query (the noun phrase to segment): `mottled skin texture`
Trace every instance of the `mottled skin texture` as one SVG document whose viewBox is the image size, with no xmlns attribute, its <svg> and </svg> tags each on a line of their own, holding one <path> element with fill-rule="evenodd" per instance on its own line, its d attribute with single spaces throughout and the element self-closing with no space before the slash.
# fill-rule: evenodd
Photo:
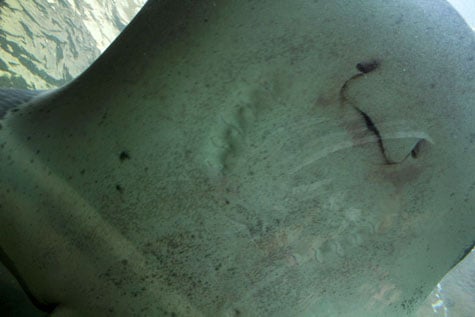
<svg viewBox="0 0 475 317">
<path fill-rule="evenodd" d="M 409 316 L 472 242 L 475 229 L 473 206 L 475 202 L 474 134 L 474 40 L 472 32 L 445 2 L 432 0 L 364 1 L 270 1 L 216 1 L 150 1 L 132 24 L 87 72 L 68 86 L 19 111 L 8 115 L 0 132 L 0 244 L 38 302 L 54 307 L 53 315 L 314 316 Z M 377 60 L 378 67 L 343 85 L 361 70 L 355 66 Z"/>
</svg>

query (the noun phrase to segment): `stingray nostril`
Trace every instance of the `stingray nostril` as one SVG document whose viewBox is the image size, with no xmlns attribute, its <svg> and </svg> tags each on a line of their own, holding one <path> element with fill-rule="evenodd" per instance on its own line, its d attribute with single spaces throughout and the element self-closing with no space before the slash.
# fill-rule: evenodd
<svg viewBox="0 0 475 317">
<path fill-rule="evenodd" d="M 410 153 L 411 157 L 415 159 L 419 158 L 421 153 L 422 149 L 426 146 L 427 142 L 425 139 L 420 139 L 422 140 L 419 140 L 411 151 Z"/>
<path fill-rule="evenodd" d="M 411 151 L 410 155 L 411 153 L 411 157 L 415 159 L 418 158 L 418 152 L 416 148 L 416 147 Z"/>
</svg>

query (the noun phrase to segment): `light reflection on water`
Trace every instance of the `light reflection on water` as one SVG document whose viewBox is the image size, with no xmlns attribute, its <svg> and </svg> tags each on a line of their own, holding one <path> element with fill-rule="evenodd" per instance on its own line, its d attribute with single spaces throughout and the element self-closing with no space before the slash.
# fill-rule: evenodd
<svg viewBox="0 0 475 317">
<path fill-rule="evenodd" d="M 417 317 L 475 317 L 475 253 L 473 249 L 468 255 L 443 278 L 427 299 L 426 302 L 417 313 Z"/>
<path fill-rule="evenodd" d="M 436 290 L 434 290 L 434 296 L 436 299 L 431 305 L 433 310 L 435 314 L 440 314 L 438 313 L 442 312 L 444 317 L 448 315 L 448 311 L 447 307 L 444 302 L 442 293 L 443 293 L 442 287 L 440 283 L 438 283 L 437 286 Z"/>
<path fill-rule="evenodd" d="M 465 20 L 470 27 L 475 31 L 475 1 L 471 0 L 447 0 L 459 13 Z"/>
</svg>

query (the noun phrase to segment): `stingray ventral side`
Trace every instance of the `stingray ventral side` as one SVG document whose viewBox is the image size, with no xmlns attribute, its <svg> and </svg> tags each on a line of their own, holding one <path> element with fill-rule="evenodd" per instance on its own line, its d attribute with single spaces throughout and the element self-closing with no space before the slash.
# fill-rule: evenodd
<svg viewBox="0 0 475 317">
<path fill-rule="evenodd" d="M 3 264 L 15 275 L 37 307 L 58 316 L 410 316 L 474 239 L 475 172 L 474 75 L 475 42 L 473 32 L 444 0 L 349 1 L 270 0 L 150 1 L 110 48 L 81 76 L 68 85 L 8 111 L 0 123 L 0 243 Z"/>
</svg>

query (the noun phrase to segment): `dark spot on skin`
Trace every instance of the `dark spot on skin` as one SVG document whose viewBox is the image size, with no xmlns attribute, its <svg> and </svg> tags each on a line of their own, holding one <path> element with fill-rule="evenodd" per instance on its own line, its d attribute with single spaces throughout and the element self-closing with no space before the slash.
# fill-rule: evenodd
<svg viewBox="0 0 475 317">
<path fill-rule="evenodd" d="M 234 309 L 235 316 L 240 316 L 241 314 L 240 310 L 238 309 Z"/>
<path fill-rule="evenodd" d="M 39 148 L 37 151 L 36 149 L 36 154 L 39 154 L 40 152 Z"/>
<path fill-rule="evenodd" d="M 228 205 L 230 204 L 229 200 L 225 200 L 225 204 Z"/>
<path fill-rule="evenodd" d="M 102 116 L 100 121 L 99 124 L 100 125 L 102 125 L 106 119 L 108 115 L 108 114 L 106 111 Z"/>
<path fill-rule="evenodd" d="M 379 67 L 380 63 L 376 60 L 370 60 L 372 61 L 362 62 L 358 63 L 356 66 L 357 70 L 365 74 L 369 73 L 375 70 Z"/>
<path fill-rule="evenodd" d="M 31 140 L 31 136 L 28 136 L 27 139 L 27 141 L 30 141 Z"/>
<path fill-rule="evenodd" d="M 414 290 L 413 294 L 410 298 L 406 299 L 401 302 L 401 307 L 409 313 L 413 312 L 415 306 L 422 297 L 423 299 L 424 294 L 423 293 L 423 287 L 421 286 Z"/>
<path fill-rule="evenodd" d="M 206 18 L 202 21 L 205 23 L 209 22 L 208 21 L 208 19 Z"/>
<path fill-rule="evenodd" d="M 123 193 L 123 189 L 124 190 L 122 186 L 119 184 L 118 183 L 115 187 L 116 189 L 119 193 Z"/>
<path fill-rule="evenodd" d="M 119 156 L 120 161 L 122 162 L 126 160 L 130 159 L 130 156 L 128 152 L 124 150 L 124 151 L 121 152 Z"/>
<path fill-rule="evenodd" d="M 409 309 L 411 304 L 412 304 L 412 299 L 408 299 L 410 300 L 405 300 L 401 303 L 401 307 L 405 310 L 408 310 Z"/>
<path fill-rule="evenodd" d="M 80 174 L 83 175 L 85 174 L 85 169 L 84 169 L 80 171 Z"/>
<path fill-rule="evenodd" d="M 18 112 L 20 110 L 18 108 L 14 108 L 10 111 L 14 112 Z"/>
</svg>

